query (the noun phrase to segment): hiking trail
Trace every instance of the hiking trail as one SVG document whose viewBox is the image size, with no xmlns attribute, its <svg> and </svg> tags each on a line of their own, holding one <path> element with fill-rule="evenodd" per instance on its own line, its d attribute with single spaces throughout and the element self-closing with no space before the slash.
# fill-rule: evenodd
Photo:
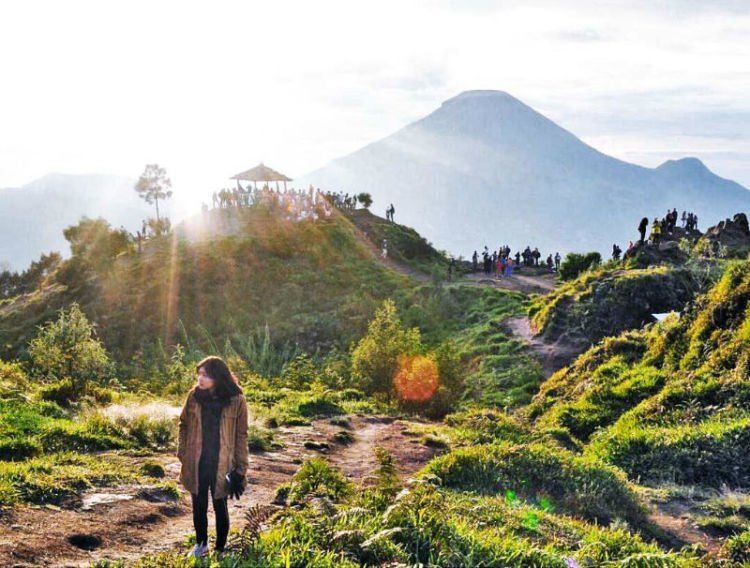
<svg viewBox="0 0 750 568">
<path fill-rule="evenodd" d="M 36 566 L 79 567 L 104 559 L 132 562 L 144 555 L 171 550 L 189 551 L 185 539 L 194 533 L 189 495 L 180 487 L 180 499 L 175 501 L 145 485 L 123 485 L 109 488 L 98 487 L 71 498 L 59 506 L 20 506 L 0 512 L 0 565 L 26 567 Z M 256 504 L 271 504 L 279 485 L 289 481 L 304 460 L 322 455 L 359 486 L 377 466 L 374 450 L 379 445 L 393 454 L 402 477 L 412 475 L 439 451 L 421 443 L 418 437 L 410 434 L 409 429 L 415 422 L 384 417 L 352 415 L 349 428 L 334 425 L 327 419 L 314 420 L 310 426 L 281 427 L 275 430 L 275 438 L 285 446 L 277 451 L 251 453 L 248 474 L 248 488 L 240 500 L 228 501 L 232 529 L 244 526 L 244 511 Z M 155 456 L 133 457 L 135 463 L 156 460 L 164 466 L 166 477 L 153 482 L 177 481 L 181 465 L 173 453 L 163 453 Z M 350 444 L 336 443 L 332 437 L 344 429 L 354 437 Z M 305 442 L 323 445 L 319 450 L 307 449 Z M 209 507 L 209 530 L 213 530 L 213 510 Z"/>
</svg>

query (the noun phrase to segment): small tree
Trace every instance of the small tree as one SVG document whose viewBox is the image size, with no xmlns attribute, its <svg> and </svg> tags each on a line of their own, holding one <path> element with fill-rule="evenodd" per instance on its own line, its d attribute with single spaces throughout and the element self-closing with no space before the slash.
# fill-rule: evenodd
<svg viewBox="0 0 750 568">
<path fill-rule="evenodd" d="M 157 222 L 160 222 L 159 205 L 159 199 L 164 200 L 172 196 L 171 185 L 171 180 L 167 177 L 165 169 L 155 164 L 148 164 L 145 169 L 134 188 L 141 198 L 142 198 L 149 204 L 155 203 Z"/>
<path fill-rule="evenodd" d="M 377 393 L 384 393 L 390 398 L 393 392 L 393 382 L 398 366 L 398 358 L 402 355 L 412 355 L 418 353 L 421 349 L 421 336 L 418 328 L 407 328 L 403 327 L 397 315 L 396 307 L 393 301 L 389 299 L 384 301 L 369 324 L 367 333 L 359 342 L 354 349 L 352 355 L 352 366 L 353 374 L 361 380 L 362 386 L 368 394 Z"/>
<path fill-rule="evenodd" d="M 83 217 L 78 223 L 64 229 L 63 234 L 70 245 L 72 256 L 77 257 L 96 270 L 101 271 L 112 265 L 113 260 L 120 254 L 128 252 L 132 246 L 130 235 L 125 229 L 113 229 L 104 218 L 92 219 Z"/>
<path fill-rule="evenodd" d="M 364 192 L 357 195 L 357 198 L 360 204 L 362 204 L 365 209 L 369 209 L 373 202 L 372 195 L 369 193 Z"/>
<path fill-rule="evenodd" d="M 592 269 L 601 264 L 601 255 L 597 252 L 590 252 L 585 254 L 572 253 L 567 254 L 560 267 L 559 275 L 562 280 L 572 280 L 576 278 L 584 272 Z"/>
<path fill-rule="evenodd" d="M 75 396 L 82 394 L 91 380 L 110 376 L 112 366 L 105 349 L 95 335 L 94 327 L 88 320 L 78 305 L 74 302 L 68 311 L 60 310 L 58 319 L 41 326 L 37 335 L 29 344 L 29 353 L 35 368 L 43 377 L 50 379 L 69 379 Z"/>
</svg>

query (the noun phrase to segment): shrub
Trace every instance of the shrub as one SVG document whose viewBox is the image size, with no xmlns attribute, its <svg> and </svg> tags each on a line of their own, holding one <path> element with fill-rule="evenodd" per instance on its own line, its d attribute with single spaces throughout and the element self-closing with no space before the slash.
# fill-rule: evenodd
<svg viewBox="0 0 750 568">
<path fill-rule="evenodd" d="M 118 437 L 108 434 L 87 429 L 85 425 L 78 424 L 66 421 L 59 421 L 44 428 L 39 435 L 39 441 L 46 450 L 54 452 L 67 451 L 88 452 L 115 449 L 121 449 L 131 447 L 131 443 Z"/>
<path fill-rule="evenodd" d="M 569 452 L 536 444 L 522 445 L 496 444 L 458 449 L 432 460 L 422 472 L 436 475 L 446 487 L 488 493 L 500 493 L 511 492 L 532 502 L 548 497 L 556 506 L 573 513 L 606 522 L 618 516 L 631 521 L 641 521 L 643 511 L 621 472 L 616 469 L 593 460 L 575 456 Z"/>
<path fill-rule="evenodd" d="M 390 397 L 394 391 L 392 382 L 397 369 L 397 360 L 400 355 L 413 355 L 421 349 L 420 334 L 417 328 L 406 329 L 402 325 L 397 315 L 395 303 L 391 300 L 386 300 L 376 312 L 374 318 L 369 324 L 367 333 L 358 343 L 352 352 L 352 365 L 353 373 L 361 382 L 364 389 L 368 394 L 383 393 Z"/>
<path fill-rule="evenodd" d="M 292 479 L 289 496 L 292 502 L 298 502 L 309 496 L 325 496 L 336 502 L 343 499 L 352 493 L 353 488 L 350 482 L 344 478 L 340 471 L 334 468 L 324 458 L 313 458 L 303 463 Z"/>
<path fill-rule="evenodd" d="M 309 387 L 310 384 L 315 381 L 318 373 L 312 360 L 307 354 L 300 354 L 284 365 L 281 375 L 281 381 L 285 387 L 297 390 L 303 390 Z"/>
<path fill-rule="evenodd" d="M 0 461 L 22 461 L 42 454 L 43 450 L 42 446 L 35 438 L 13 438 L 12 439 L 4 438 L 0 439 Z"/>
<path fill-rule="evenodd" d="M 18 362 L 6 362 L 0 359 L 0 399 L 11 400 L 15 400 L 23 397 L 23 393 L 27 390 L 28 384 L 28 379 L 24 370 Z"/>
<path fill-rule="evenodd" d="M 141 466 L 140 470 L 143 475 L 150 477 L 157 478 L 161 478 L 165 477 L 165 472 L 164 467 L 160 464 L 154 461 L 145 461 Z"/>
<path fill-rule="evenodd" d="M 344 445 L 348 445 L 354 442 L 355 438 L 353 434 L 346 430 L 342 430 L 334 434 L 332 438 L 334 442 Z"/>
<path fill-rule="evenodd" d="M 369 209 L 372 204 L 373 200 L 371 194 L 366 192 L 361 193 L 357 194 L 357 200 L 362 204 L 365 209 Z"/>
<path fill-rule="evenodd" d="M 750 531 L 746 531 L 738 535 L 730 537 L 726 540 L 722 549 L 723 556 L 738 564 L 744 565 L 750 561 Z"/>
<path fill-rule="evenodd" d="M 487 409 L 473 409 L 468 411 L 450 415 L 445 419 L 446 424 L 466 431 L 466 435 L 474 444 L 483 444 L 501 441 L 523 442 L 529 440 L 530 433 L 527 427 L 505 412 Z"/>
<path fill-rule="evenodd" d="M 307 418 L 321 416 L 328 416 L 344 414 L 344 410 L 339 405 L 328 398 L 324 395 L 312 395 L 301 400 L 291 408 L 301 416 Z"/>
<path fill-rule="evenodd" d="M 573 253 L 569 253 L 561 263 L 559 272 L 560 276 L 563 280 L 572 280 L 576 278 L 582 273 L 601 264 L 601 255 L 597 252 L 590 252 L 585 254 Z"/>
<path fill-rule="evenodd" d="M 274 434 L 268 429 L 255 425 L 250 425 L 248 428 L 248 449 L 252 452 L 268 452 L 279 448 L 280 444 L 274 440 Z"/>
<path fill-rule="evenodd" d="M 697 425 L 689 424 L 672 427 L 646 426 L 641 423 L 623 419 L 612 427 L 597 434 L 589 447 L 589 452 L 612 464 L 619 466 L 632 477 L 650 481 L 667 481 L 683 484 L 702 484 L 717 487 L 723 484 L 744 485 L 750 482 L 750 454 L 747 450 L 750 445 L 750 417 L 733 420 L 710 420 Z"/>
<path fill-rule="evenodd" d="M 77 395 L 73 383 L 68 379 L 63 379 L 63 380 L 48 384 L 42 386 L 39 391 L 39 396 L 42 400 L 52 402 L 64 407 L 70 406 L 71 401 L 75 399 Z"/>
<path fill-rule="evenodd" d="M 84 392 L 89 381 L 93 379 L 103 380 L 111 375 L 112 365 L 103 346 L 95 336 L 94 327 L 88 320 L 78 305 L 74 302 L 68 311 L 61 310 L 57 320 L 51 321 L 41 328 L 38 334 L 29 344 L 29 353 L 35 369 L 46 378 L 59 380 L 64 378 L 70 381 L 71 389 L 71 396 L 76 397 Z"/>
</svg>

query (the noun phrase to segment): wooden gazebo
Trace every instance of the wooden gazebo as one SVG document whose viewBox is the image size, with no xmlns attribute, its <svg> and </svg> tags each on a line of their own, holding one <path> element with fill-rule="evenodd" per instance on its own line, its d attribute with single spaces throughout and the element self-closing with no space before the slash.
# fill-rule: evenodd
<svg viewBox="0 0 750 568">
<path fill-rule="evenodd" d="M 275 182 L 277 191 L 279 188 L 279 182 L 283 182 L 285 191 L 286 189 L 286 182 L 292 181 L 292 179 L 281 173 L 271 168 L 266 166 L 261 162 L 259 165 L 251 169 L 235 175 L 231 179 L 237 180 L 238 184 L 240 180 L 253 182 L 255 188 L 257 188 L 257 182 Z"/>
</svg>

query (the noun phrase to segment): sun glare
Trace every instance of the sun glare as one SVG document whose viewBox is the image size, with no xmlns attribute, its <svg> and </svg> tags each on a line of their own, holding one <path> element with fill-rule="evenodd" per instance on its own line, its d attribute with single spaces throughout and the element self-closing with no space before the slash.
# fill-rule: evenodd
<svg viewBox="0 0 750 568">
<path fill-rule="evenodd" d="M 411 402 L 425 402 L 432 398 L 439 386 L 439 373 L 436 363 L 431 359 L 422 355 L 412 356 L 401 355 L 399 358 L 397 371 L 394 378 L 394 385 L 400 399 Z"/>
</svg>

